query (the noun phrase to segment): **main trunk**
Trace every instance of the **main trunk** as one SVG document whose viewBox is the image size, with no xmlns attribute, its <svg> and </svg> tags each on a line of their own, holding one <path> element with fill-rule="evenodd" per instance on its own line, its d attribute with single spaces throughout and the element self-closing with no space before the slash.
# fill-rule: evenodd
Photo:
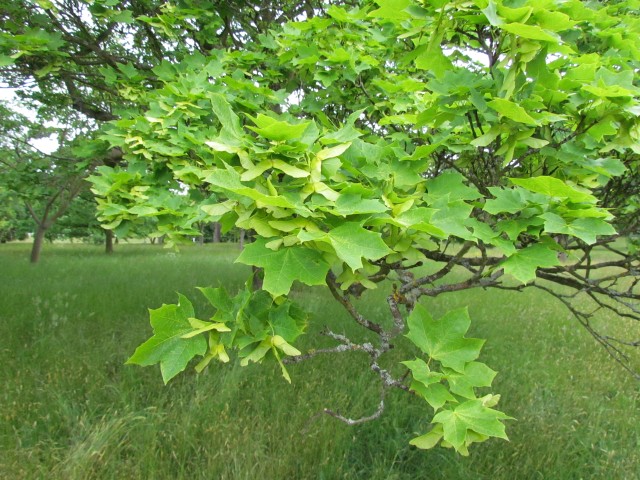
<svg viewBox="0 0 640 480">
<path fill-rule="evenodd" d="M 221 226 L 220 222 L 214 222 L 213 225 L 213 243 L 220 243 L 221 239 Z"/>
<path fill-rule="evenodd" d="M 40 260 L 40 255 L 46 232 L 47 228 L 41 224 L 37 224 L 37 228 L 34 237 L 30 258 L 31 263 L 36 263 Z"/>
<path fill-rule="evenodd" d="M 112 254 L 114 250 L 114 235 L 112 230 L 108 229 L 104 229 L 105 237 L 105 253 L 108 254 Z"/>
</svg>

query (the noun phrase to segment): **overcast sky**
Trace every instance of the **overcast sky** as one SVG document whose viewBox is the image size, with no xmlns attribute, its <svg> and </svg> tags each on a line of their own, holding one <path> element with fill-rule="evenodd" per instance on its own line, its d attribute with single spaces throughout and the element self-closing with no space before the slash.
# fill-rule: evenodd
<svg viewBox="0 0 640 480">
<path fill-rule="evenodd" d="M 4 85 L 0 85 L 0 101 L 9 102 L 14 110 L 26 116 L 32 121 L 36 121 L 37 117 L 36 112 L 21 105 L 14 93 L 14 89 L 5 87 Z M 45 153 L 53 153 L 58 147 L 58 143 L 51 138 L 44 138 L 40 139 L 36 139 L 30 142 L 30 143 L 39 150 Z"/>
</svg>

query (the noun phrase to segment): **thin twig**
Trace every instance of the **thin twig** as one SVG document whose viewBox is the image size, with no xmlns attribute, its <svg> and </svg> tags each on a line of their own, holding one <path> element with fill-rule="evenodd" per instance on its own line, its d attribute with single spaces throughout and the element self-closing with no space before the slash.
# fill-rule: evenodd
<svg viewBox="0 0 640 480">
<path fill-rule="evenodd" d="M 339 413 L 329 409 L 325 408 L 322 412 L 337 419 L 351 426 L 360 424 L 377 419 L 381 416 L 384 410 L 385 406 L 384 398 L 385 394 L 385 390 L 382 388 L 380 401 L 377 409 L 374 413 L 368 416 L 363 417 L 356 419 L 352 419 L 344 416 Z"/>
</svg>

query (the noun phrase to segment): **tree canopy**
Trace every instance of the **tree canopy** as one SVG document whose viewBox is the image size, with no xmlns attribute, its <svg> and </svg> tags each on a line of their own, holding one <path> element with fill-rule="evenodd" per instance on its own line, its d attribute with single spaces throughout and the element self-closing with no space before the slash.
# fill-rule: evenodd
<svg viewBox="0 0 640 480">
<path fill-rule="evenodd" d="M 157 233 L 175 242 L 199 232 L 193 225 L 205 221 L 254 231 L 255 240 L 241 252 L 238 262 L 262 269 L 263 289 L 227 293 L 224 287 L 201 289 L 217 313 L 209 320 L 199 320 L 188 297 L 150 312 L 154 334 L 129 360 L 142 366 L 159 363 L 166 382 L 200 356 L 199 372 L 215 359 L 225 362 L 235 353 L 242 363 L 276 361 L 289 381 L 288 365 L 317 355 L 357 350 L 367 355 L 383 391 L 377 412 L 358 420 L 327 412 L 352 425 L 381 415 L 387 389 L 398 388 L 423 397 L 434 413 L 434 428 L 411 442 L 426 449 L 440 442 L 466 455 L 469 444 L 493 437 L 506 438 L 503 422 L 508 416 L 495 409 L 499 396 L 487 392 L 496 373 L 478 360 L 483 341 L 466 337 L 473 312 L 454 310 L 435 320 L 429 312 L 429 297 L 472 288 L 521 290 L 535 287 L 560 300 L 619 363 L 633 373 L 640 315 L 638 236 L 640 107 L 637 74 L 640 61 L 638 1 L 611 2 L 498 0 L 448 1 L 383 0 L 352 2 L 213 2 L 208 8 L 195 1 L 20 1 L 4 7 L 0 54 L 3 78 L 40 106 L 44 116 L 70 108 L 98 122 L 99 137 L 109 148 L 91 180 L 105 227 L 119 230 L 139 218 L 156 218 Z M 336 346 L 303 353 L 293 345 L 310 320 L 290 293 L 297 283 L 327 287 L 346 315 L 367 333 L 366 341 L 353 340 L 340 332 L 324 331 Z M 358 311 L 356 300 L 368 290 L 387 297 L 389 321 L 377 324 Z M 630 338 L 618 338 L 593 322 L 600 310 L 615 312 L 620 321 L 630 321 Z M 416 357 L 393 366 L 386 359 L 394 338 L 404 334 L 416 346 Z"/>
</svg>

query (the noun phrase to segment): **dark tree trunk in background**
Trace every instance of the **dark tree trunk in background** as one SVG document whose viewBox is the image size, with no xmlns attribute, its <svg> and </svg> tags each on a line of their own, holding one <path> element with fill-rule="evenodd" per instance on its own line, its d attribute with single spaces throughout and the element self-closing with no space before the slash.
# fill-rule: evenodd
<svg viewBox="0 0 640 480">
<path fill-rule="evenodd" d="M 46 232 L 48 227 L 41 223 L 37 223 L 37 228 L 34 237 L 30 258 L 30 263 L 38 263 L 40 256 L 41 251 Z"/>
<path fill-rule="evenodd" d="M 261 290 L 263 286 L 264 274 L 264 270 L 260 267 L 252 266 L 253 277 L 252 280 L 252 286 L 254 291 Z"/>
<path fill-rule="evenodd" d="M 241 250 L 244 248 L 244 247 L 246 232 L 244 229 L 240 229 L 239 238 L 239 246 Z"/>
<path fill-rule="evenodd" d="M 221 241 L 221 226 L 220 222 L 214 222 L 213 225 L 213 237 L 212 239 L 213 243 L 220 243 Z"/>
<path fill-rule="evenodd" d="M 104 229 L 105 237 L 105 253 L 108 254 L 112 254 L 114 250 L 114 235 L 112 230 L 108 229 Z"/>
</svg>

